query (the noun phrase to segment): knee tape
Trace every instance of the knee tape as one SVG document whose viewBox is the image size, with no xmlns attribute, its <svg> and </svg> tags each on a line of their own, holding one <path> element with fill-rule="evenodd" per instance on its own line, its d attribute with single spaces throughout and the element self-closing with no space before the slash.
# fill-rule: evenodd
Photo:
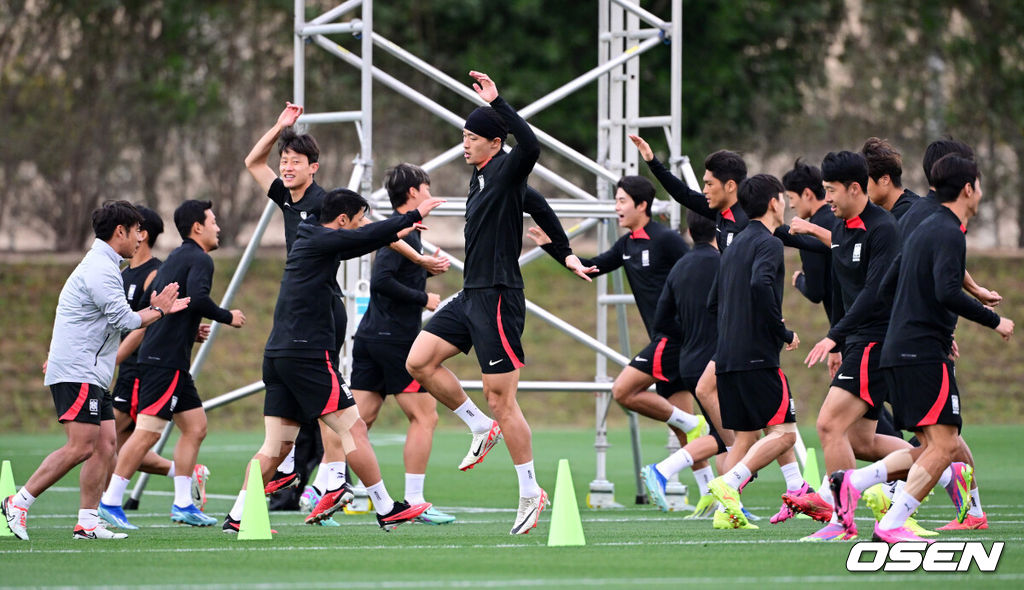
<svg viewBox="0 0 1024 590">
<path fill-rule="evenodd" d="M 143 414 L 138 414 L 136 422 L 136 429 L 151 432 L 161 433 L 169 422 L 156 416 L 152 416 Z"/>
<path fill-rule="evenodd" d="M 299 426 L 290 424 L 286 425 L 279 419 L 275 419 L 268 417 L 265 421 L 266 434 L 265 439 L 258 453 L 267 457 L 284 457 L 296 438 L 299 430 Z"/>
<path fill-rule="evenodd" d="M 339 412 L 333 414 L 331 420 L 327 423 L 332 429 L 336 431 L 341 440 L 343 449 L 346 454 L 355 451 L 357 447 L 351 433 L 351 429 L 360 419 L 360 415 L 357 406 L 352 406 Z"/>
</svg>

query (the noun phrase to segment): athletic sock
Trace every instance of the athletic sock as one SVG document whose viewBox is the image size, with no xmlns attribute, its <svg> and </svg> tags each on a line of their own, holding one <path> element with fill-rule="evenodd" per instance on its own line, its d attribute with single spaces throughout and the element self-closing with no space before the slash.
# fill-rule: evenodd
<svg viewBox="0 0 1024 590">
<path fill-rule="evenodd" d="M 394 508 L 394 502 L 386 489 L 383 479 L 376 484 L 367 487 L 367 491 L 372 501 L 377 514 L 381 515 L 385 515 L 391 512 Z"/>
<path fill-rule="evenodd" d="M 672 414 L 666 422 L 669 426 L 673 426 L 685 432 L 689 431 L 695 428 L 699 423 L 697 416 L 686 412 L 677 407 L 673 407 Z"/>
<path fill-rule="evenodd" d="M 692 466 L 694 461 L 689 452 L 684 449 L 679 449 L 668 457 L 654 466 L 664 477 L 669 478 L 680 472 L 681 470 Z"/>
<path fill-rule="evenodd" d="M 294 471 L 295 457 L 295 446 L 293 445 L 289 453 L 278 467 L 277 470 L 285 474 L 289 474 Z"/>
<path fill-rule="evenodd" d="M 166 475 L 167 477 L 171 478 L 175 477 L 176 473 L 175 472 L 175 464 L 173 460 L 172 460 L 169 467 L 168 472 Z"/>
<path fill-rule="evenodd" d="M 78 512 L 78 524 L 88 530 L 95 528 L 99 523 L 98 509 L 80 509 Z"/>
<path fill-rule="evenodd" d="M 423 490 L 424 488 L 425 474 L 405 473 L 405 501 L 411 504 L 419 504 L 425 502 Z"/>
<path fill-rule="evenodd" d="M 345 482 L 346 466 L 346 462 L 343 461 L 327 463 L 326 465 L 328 473 L 326 485 L 326 489 L 329 491 L 333 491 L 339 489 Z"/>
<path fill-rule="evenodd" d="M 111 506 L 122 506 L 123 497 L 130 480 L 112 473 L 110 482 L 101 499 L 101 503 Z"/>
<path fill-rule="evenodd" d="M 878 525 L 880 529 L 886 530 L 890 530 L 904 526 L 908 517 L 915 512 L 920 505 L 919 501 L 904 490 L 900 490 L 894 498 L 888 511 Z"/>
<path fill-rule="evenodd" d="M 803 488 L 804 484 L 806 483 L 800 473 L 798 463 L 795 461 L 785 465 L 781 465 L 780 467 L 786 483 L 787 491 L 797 491 Z"/>
<path fill-rule="evenodd" d="M 971 501 L 968 514 L 975 517 L 980 518 L 985 516 L 980 500 L 979 489 L 977 487 L 970 490 Z"/>
<path fill-rule="evenodd" d="M 317 474 L 312 485 L 317 492 L 321 496 L 328 491 L 327 485 L 330 475 L 330 469 L 327 463 L 320 463 L 317 470 Z"/>
<path fill-rule="evenodd" d="M 243 488 L 239 493 L 228 515 L 232 520 L 239 521 L 241 520 L 245 499 L 246 492 Z"/>
<path fill-rule="evenodd" d="M 943 487 L 949 492 L 951 488 L 950 487 L 953 477 L 952 468 L 951 466 L 947 466 L 940 476 L 938 481 L 938 485 Z"/>
<path fill-rule="evenodd" d="M 885 482 L 888 478 L 887 467 L 881 460 L 862 468 L 853 470 L 851 474 L 851 485 L 859 491 L 863 491 L 876 484 Z"/>
<path fill-rule="evenodd" d="M 18 493 L 14 495 L 13 504 L 18 507 L 26 510 L 30 509 L 32 505 L 35 501 L 36 497 L 31 495 L 23 486 Z"/>
<path fill-rule="evenodd" d="M 737 490 L 742 487 L 745 482 L 751 478 L 751 470 L 741 461 L 721 477 L 726 483 Z"/>
<path fill-rule="evenodd" d="M 182 476 L 178 475 L 173 478 L 175 491 L 174 498 L 174 505 L 183 508 L 189 507 L 193 503 L 191 494 L 192 480 L 191 476 Z"/>
<path fill-rule="evenodd" d="M 834 506 L 834 501 L 830 486 L 823 484 L 822 486 L 817 492 L 822 499 L 831 506 Z"/>
<path fill-rule="evenodd" d="M 534 462 L 529 460 L 529 462 L 515 466 L 516 471 L 518 476 L 519 484 L 520 497 L 529 498 L 534 498 L 540 496 L 542 490 L 537 483 L 535 475 Z"/>
<path fill-rule="evenodd" d="M 467 398 L 465 402 L 453 411 L 470 429 L 475 434 L 483 433 L 489 431 L 492 425 L 492 419 L 486 416 L 475 404 L 471 399 Z"/>
<path fill-rule="evenodd" d="M 707 484 L 714 478 L 712 467 L 708 466 L 703 468 L 693 471 L 699 490 L 701 496 L 707 496 L 710 492 Z"/>
</svg>

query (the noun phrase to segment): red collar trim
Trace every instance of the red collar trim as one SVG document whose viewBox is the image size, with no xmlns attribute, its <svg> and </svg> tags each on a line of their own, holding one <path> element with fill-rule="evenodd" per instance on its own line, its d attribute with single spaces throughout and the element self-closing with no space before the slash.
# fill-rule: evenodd
<svg viewBox="0 0 1024 590">
<path fill-rule="evenodd" d="M 961 232 L 965 234 L 967 233 L 967 229 L 965 225 L 961 223 L 959 227 Z"/>
<path fill-rule="evenodd" d="M 636 230 L 631 233 L 631 238 L 635 240 L 638 239 L 650 240 L 649 236 L 645 230 L 645 228 L 641 228 Z"/>
<path fill-rule="evenodd" d="M 735 223 L 735 217 L 734 215 L 730 208 L 730 209 L 726 209 L 720 213 L 723 218 Z"/>
<path fill-rule="evenodd" d="M 483 168 L 486 167 L 493 158 L 493 157 L 494 156 L 490 157 L 477 169 L 481 171 L 482 171 Z"/>
<path fill-rule="evenodd" d="M 847 228 L 854 229 L 860 229 L 866 231 L 866 226 L 859 216 L 846 220 L 845 224 Z"/>
</svg>

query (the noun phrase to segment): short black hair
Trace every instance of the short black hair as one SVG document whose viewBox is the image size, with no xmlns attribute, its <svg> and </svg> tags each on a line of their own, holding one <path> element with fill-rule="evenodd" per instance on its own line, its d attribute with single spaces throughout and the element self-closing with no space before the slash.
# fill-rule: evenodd
<svg viewBox="0 0 1024 590">
<path fill-rule="evenodd" d="M 369 206 L 367 200 L 359 194 L 346 188 L 337 188 L 327 193 L 322 204 L 321 215 L 321 223 L 330 223 L 343 214 L 347 215 L 351 219 L 355 217 L 359 212 L 367 210 Z"/>
<path fill-rule="evenodd" d="M 688 210 L 686 219 L 688 230 L 694 244 L 709 243 L 715 240 L 717 232 L 717 226 L 713 221 L 706 217 L 691 210 Z"/>
<path fill-rule="evenodd" d="M 967 184 L 973 185 L 980 175 L 977 164 L 972 160 L 955 153 L 951 153 L 939 159 L 934 165 L 931 171 L 937 198 L 940 202 L 951 202 L 956 200 L 963 189 Z"/>
<path fill-rule="evenodd" d="M 142 217 L 142 221 L 140 225 L 140 230 L 147 231 L 147 243 L 150 248 L 154 246 L 158 237 L 164 230 L 164 224 L 162 219 L 156 211 L 140 204 L 134 205 Z"/>
<path fill-rule="evenodd" d="M 738 191 L 738 200 L 747 215 L 751 220 L 765 215 L 772 199 L 781 198 L 780 194 L 786 190 L 783 184 L 775 176 L 768 174 L 758 174 L 744 180 L 740 185 Z"/>
<path fill-rule="evenodd" d="M 730 180 L 734 181 L 738 184 L 742 182 L 746 177 L 747 173 L 747 167 L 741 155 L 736 152 L 725 150 L 719 150 L 707 156 L 704 162 L 705 170 L 709 171 L 718 180 L 724 184 Z"/>
<path fill-rule="evenodd" d="M 867 161 L 869 177 L 877 183 L 882 176 L 888 175 L 891 181 L 896 188 L 902 187 L 901 177 L 902 173 L 902 161 L 901 154 L 886 140 L 876 137 L 870 137 L 862 147 L 861 152 Z"/>
<path fill-rule="evenodd" d="M 651 211 L 656 190 L 652 182 L 645 177 L 633 175 L 628 175 L 620 178 L 616 186 L 617 189 L 621 189 L 632 198 L 636 207 L 641 203 L 647 203 L 646 213 L 649 218 L 652 214 Z"/>
<path fill-rule="evenodd" d="M 192 200 L 186 200 L 175 210 L 173 218 L 175 225 L 182 239 L 186 239 L 190 236 L 194 223 L 204 224 L 206 219 L 206 211 L 212 209 L 212 201 Z"/>
<path fill-rule="evenodd" d="M 934 164 L 940 159 L 946 155 L 955 153 L 969 160 L 974 160 L 975 155 L 973 150 L 970 146 L 963 142 L 956 140 L 949 136 L 945 136 L 929 144 L 926 149 L 923 160 L 923 165 L 925 176 L 929 186 L 935 186 L 931 174 Z"/>
<path fill-rule="evenodd" d="M 91 219 L 95 237 L 103 241 L 110 240 L 118 226 L 124 226 L 126 230 L 142 223 L 143 219 L 136 208 L 130 202 L 123 200 L 115 200 L 106 202 L 92 212 Z"/>
<path fill-rule="evenodd" d="M 423 184 L 430 185 L 430 179 L 428 173 L 420 167 L 409 163 L 401 163 L 386 171 L 385 180 L 385 185 L 392 207 L 396 209 L 407 202 L 409 189 L 418 188 Z"/>
<path fill-rule="evenodd" d="M 820 169 L 815 166 L 805 163 L 799 158 L 795 161 L 793 169 L 785 173 L 781 179 L 786 191 L 791 191 L 801 195 L 805 189 L 810 189 L 814 194 L 817 200 L 824 200 L 825 196 L 824 189 L 822 183 L 822 175 Z"/>
<path fill-rule="evenodd" d="M 310 134 L 298 134 L 290 127 L 281 132 L 279 143 L 279 154 L 283 154 L 285 151 L 290 150 L 306 156 L 310 164 L 318 162 L 320 151 L 317 141 Z"/>
<path fill-rule="evenodd" d="M 823 182 L 839 182 L 847 188 L 854 182 L 858 183 L 862 192 L 866 193 L 868 177 L 868 167 L 866 159 L 862 154 L 848 151 L 830 152 L 823 158 L 821 169 Z"/>
</svg>

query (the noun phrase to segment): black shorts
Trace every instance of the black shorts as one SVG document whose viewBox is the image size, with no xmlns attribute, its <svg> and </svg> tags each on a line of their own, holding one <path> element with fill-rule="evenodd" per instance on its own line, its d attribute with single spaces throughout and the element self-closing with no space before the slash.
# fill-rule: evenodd
<svg viewBox="0 0 1024 590">
<path fill-rule="evenodd" d="M 351 389 L 375 392 L 383 396 L 404 393 L 417 393 L 426 391 L 407 371 L 405 365 L 413 341 L 403 342 L 368 340 L 357 336 L 354 340 L 352 359 Z"/>
<path fill-rule="evenodd" d="M 109 391 L 94 384 L 62 382 L 51 385 L 50 388 L 56 411 L 58 422 L 75 422 L 99 425 L 102 420 L 113 420 L 113 414 L 111 398 Z"/>
<path fill-rule="evenodd" d="M 939 424 L 956 426 L 959 432 L 962 427 L 959 393 L 955 377 L 955 368 L 951 360 L 936 363 L 888 367 L 884 371 L 889 387 L 896 425 L 903 430 L 920 431 L 922 427 Z"/>
<path fill-rule="evenodd" d="M 870 420 L 878 420 L 881 407 L 888 397 L 889 389 L 883 372 L 879 366 L 882 346 L 882 342 L 860 342 L 844 347 L 841 365 L 831 383 L 831 387 L 836 387 L 849 392 L 869 405 L 864 417 Z"/>
<path fill-rule="evenodd" d="M 189 371 L 151 365 L 139 366 L 141 374 L 138 397 L 138 410 L 136 415 L 144 415 L 155 416 L 168 421 L 172 420 L 174 414 L 202 407 L 202 403 Z"/>
<path fill-rule="evenodd" d="M 658 395 L 666 399 L 681 391 L 693 391 L 685 390 L 678 374 L 679 364 L 680 343 L 672 338 L 660 337 L 651 342 L 630 361 L 630 366 L 656 379 L 656 388 Z"/>
<path fill-rule="evenodd" d="M 133 421 L 135 420 L 138 412 L 138 400 L 140 384 L 139 373 L 136 366 L 128 366 L 122 365 L 119 371 L 118 376 L 113 391 L 113 409 L 117 410 L 130 416 Z"/>
<path fill-rule="evenodd" d="M 525 319 L 525 299 L 523 290 L 501 287 L 465 289 L 454 297 L 449 303 L 437 311 L 423 329 L 448 342 L 466 354 L 474 347 L 482 373 L 487 374 L 507 373 L 525 366 L 525 358 L 521 342 Z"/>
<path fill-rule="evenodd" d="M 291 357 L 263 357 L 263 378 L 266 388 L 264 415 L 283 418 L 304 424 L 313 422 L 321 416 L 356 405 L 351 392 L 326 350 L 322 359 Z"/>
<path fill-rule="evenodd" d="M 698 382 L 699 382 L 700 376 L 690 377 L 685 376 L 679 378 L 680 390 L 689 392 L 693 394 L 696 400 L 696 390 Z"/>
<path fill-rule="evenodd" d="M 769 426 L 795 421 L 795 406 L 791 396 L 788 381 L 780 368 L 767 368 L 755 370 L 717 373 L 718 393 L 723 428 L 747 432 L 760 430 Z"/>
</svg>

